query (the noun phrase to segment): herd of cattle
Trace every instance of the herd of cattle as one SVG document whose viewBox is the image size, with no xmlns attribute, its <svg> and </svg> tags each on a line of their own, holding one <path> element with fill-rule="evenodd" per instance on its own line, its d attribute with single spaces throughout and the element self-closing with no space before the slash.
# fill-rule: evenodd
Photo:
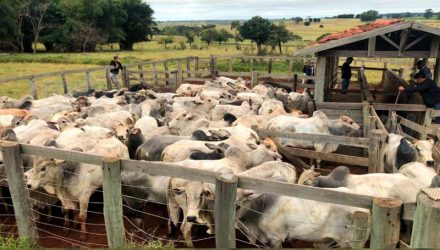
<svg viewBox="0 0 440 250">
<path fill-rule="evenodd" d="M 358 136 L 361 127 L 349 117 L 342 116 L 334 120 L 328 118 L 324 112 L 316 111 L 308 118 L 308 103 L 312 98 L 310 91 L 306 88 L 303 93 L 296 93 L 281 85 L 270 83 L 258 85 L 252 89 L 248 88 L 245 81 L 220 77 L 215 80 L 206 81 L 204 85 L 183 84 L 173 93 L 157 93 L 147 88 L 101 92 L 92 91 L 63 96 L 54 96 L 39 100 L 28 97 L 17 100 L 7 97 L 0 97 L 0 115 L 1 139 L 39 146 L 52 147 L 123 159 L 167 162 L 172 165 L 304 185 L 312 185 L 344 192 L 382 197 L 396 197 L 406 202 L 415 202 L 417 193 L 423 188 L 440 185 L 440 181 L 434 168 L 435 163 L 432 157 L 433 141 L 410 141 L 398 135 L 390 134 L 387 140 L 385 162 L 388 174 L 351 175 L 347 167 L 338 167 L 329 176 L 318 176 L 313 169 L 304 171 L 298 178 L 295 166 L 281 161 L 282 157 L 277 151 L 277 145 L 270 139 L 261 140 L 253 128 L 329 135 Z M 299 239 L 327 246 L 335 242 L 342 247 L 350 247 L 353 242 L 353 223 L 355 211 L 363 211 L 370 214 L 368 210 L 301 199 L 258 193 L 252 190 L 239 189 L 237 195 L 236 227 L 242 230 L 253 244 L 257 241 L 278 248 L 285 239 Z M 168 207 L 170 233 L 175 232 L 183 210 L 183 219 L 180 229 L 188 246 L 192 248 L 191 228 L 194 223 L 206 225 L 210 234 L 214 233 L 213 207 L 215 185 L 175 178 L 123 171 L 121 175 L 124 202 L 131 212 L 141 211 L 147 201 L 166 203 Z M 60 200 L 65 219 L 65 227 L 69 227 L 69 211 L 74 211 L 75 220 L 80 222 L 82 235 L 85 236 L 88 205 L 92 193 L 102 187 L 103 175 L 101 167 L 88 164 L 23 155 L 25 176 L 33 205 L 39 209 L 48 208 Z M 320 152 L 335 152 L 339 145 L 301 140 L 293 138 L 280 138 L 281 145 L 285 146 L 315 149 Z M 6 181 L 4 165 L 1 160 L 0 176 Z"/>
</svg>

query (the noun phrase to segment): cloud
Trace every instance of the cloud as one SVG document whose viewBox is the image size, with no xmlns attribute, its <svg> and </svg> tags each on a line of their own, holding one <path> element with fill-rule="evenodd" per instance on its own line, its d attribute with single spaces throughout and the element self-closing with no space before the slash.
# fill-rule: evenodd
<svg viewBox="0 0 440 250">
<path fill-rule="evenodd" d="M 332 16 L 345 13 L 358 13 L 370 9 L 375 9 L 382 13 L 407 12 L 422 12 L 426 9 L 431 8 L 435 11 L 440 11 L 440 0 L 423 0 L 423 5 L 421 1 L 411 0 L 372 0 L 364 1 L 342 0 L 274 0 L 270 1 L 266 0 L 221 0 L 214 2 L 207 0 L 146 0 L 155 11 L 155 18 L 160 21 L 173 20 L 218 20 L 247 19 L 253 16 L 258 15 L 268 18 L 287 18 L 297 16 L 305 17 L 310 16 L 319 17 Z"/>
</svg>

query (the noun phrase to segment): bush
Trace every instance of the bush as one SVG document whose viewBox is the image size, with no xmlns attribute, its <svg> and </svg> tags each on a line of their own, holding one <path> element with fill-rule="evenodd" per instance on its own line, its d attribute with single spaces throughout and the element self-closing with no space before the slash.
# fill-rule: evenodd
<svg viewBox="0 0 440 250">
<path fill-rule="evenodd" d="M 180 44 L 180 48 L 178 49 L 183 50 L 187 49 L 186 43 L 184 41 L 180 41 L 179 46 Z"/>
<path fill-rule="evenodd" d="M 324 28 L 324 24 L 323 26 L 322 24 L 318 27 L 323 28 Z"/>
<path fill-rule="evenodd" d="M 310 26 L 310 22 L 309 21 L 305 21 L 307 22 L 304 22 L 304 26 Z"/>
</svg>

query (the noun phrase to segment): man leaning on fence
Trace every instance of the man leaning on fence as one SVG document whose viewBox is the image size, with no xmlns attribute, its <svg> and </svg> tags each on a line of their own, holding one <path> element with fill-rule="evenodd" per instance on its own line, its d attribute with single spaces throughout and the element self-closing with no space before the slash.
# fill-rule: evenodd
<svg viewBox="0 0 440 250">
<path fill-rule="evenodd" d="M 427 107 L 437 109 L 435 110 L 440 110 L 440 89 L 434 81 L 426 76 L 424 72 L 420 70 L 414 77 L 416 81 L 416 86 L 409 86 L 405 87 L 401 86 L 399 87 L 399 91 L 409 93 L 419 92 L 421 94 L 424 103 Z M 440 117 L 436 119 L 436 123 L 440 123 Z"/>
<path fill-rule="evenodd" d="M 119 71 L 123 69 L 121 62 L 120 64 L 119 58 L 118 56 L 114 56 L 113 60 L 110 62 L 110 66 L 112 66 L 112 68 L 110 70 L 110 79 L 112 83 L 112 84 L 115 88 L 120 89 L 120 85 L 118 81 L 118 79 Z"/>
<path fill-rule="evenodd" d="M 350 82 L 352 75 L 351 67 L 350 65 L 353 61 L 353 57 L 347 57 L 346 61 L 345 62 L 342 66 L 341 71 L 341 83 L 342 87 L 341 90 L 341 94 L 346 94 L 349 87 Z"/>
</svg>

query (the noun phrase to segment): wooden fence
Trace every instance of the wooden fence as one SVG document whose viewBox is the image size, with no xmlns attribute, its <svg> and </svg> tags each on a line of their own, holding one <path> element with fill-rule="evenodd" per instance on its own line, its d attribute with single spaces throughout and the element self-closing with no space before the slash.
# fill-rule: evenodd
<svg viewBox="0 0 440 250">
<path fill-rule="evenodd" d="M 373 197 L 339 192 L 330 190 L 284 183 L 261 179 L 228 175 L 219 176 L 218 173 L 189 168 L 180 167 L 165 163 L 139 161 L 103 158 L 99 156 L 78 152 L 34 146 L 3 141 L 0 145 L 3 155 L 6 172 L 12 197 L 19 235 L 22 238 L 29 239 L 33 245 L 37 245 L 36 230 L 33 223 L 29 198 L 24 179 L 23 166 L 21 155 L 34 155 L 102 166 L 103 170 L 104 213 L 108 242 L 111 248 L 121 247 L 125 246 L 125 240 L 122 209 L 121 182 L 120 175 L 122 170 L 157 175 L 175 177 L 215 184 L 216 188 L 215 210 L 216 232 L 216 247 L 222 247 L 235 248 L 235 196 L 237 188 L 249 189 L 264 193 L 269 193 L 335 204 L 352 206 L 362 208 L 373 209 L 373 213 L 373 218 L 386 216 L 388 209 L 374 209 L 378 206 L 384 208 L 388 206 L 378 203 Z M 330 137 L 279 132 L 265 131 L 270 134 L 274 132 L 277 136 L 290 137 L 300 136 L 301 139 L 318 140 L 370 148 L 371 139 L 363 139 Z M 401 217 L 396 217 L 392 227 L 382 220 L 373 220 L 373 230 L 399 232 L 397 225 Z M 375 242 L 376 246 L 383 246 L 397 243 L 389 241 L 393 239 L 380 237 L 373 234 L 372 242 Z M 404 209 L 403 218 L 412 219 L 413 206 L 409 206 L 408 209 Z M 361 228 L 366 228 L 366 224 L 356 225 Z M 375 139 L 373 144 L 378 145 Z"/>
</svg>

